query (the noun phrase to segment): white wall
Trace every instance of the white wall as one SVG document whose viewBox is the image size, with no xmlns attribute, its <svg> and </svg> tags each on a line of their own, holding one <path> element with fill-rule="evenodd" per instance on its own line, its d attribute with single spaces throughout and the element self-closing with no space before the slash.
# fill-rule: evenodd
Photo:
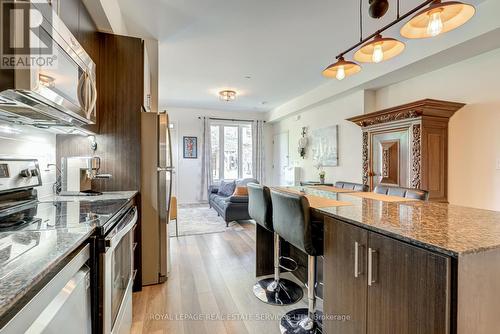
<svg viewBox="0 0 500 334">
<path fill-rule="evenodd" d="M 177 196 L 179 204 L 199 203 L 207 200 L 201 196 L 202 165 L 201 150 L 203 131 L 203 121 L 197 117 L 211 117 L 231 119 L 260 120 L 265 119 L 265 113 L 245 112 L 232 112 L 202 109 L 174 108 L 168 108 L 168 113 L 170 118 L 170 122 L 174 124 L 174 128 L 172 132 L 173 162 L 176 171 L 173 191 Z M 198 159 L 184 159 L 182 149 L 182 136 L 196 136 L 198 139 Z M 267 136 L 264 141 L 269 141 Z M 266 146 L 266 153 L 268 149 Z"/>
<path fill-rule="evenodd" d="M 289 143 L 290 165 L 301 167 L 301 180 L 319 181 L 318 170 L 313 166 L 318 163 L 313 161 L 310 155 L 310 148 L 306 150 L 306 155 L 305 160 L 301 158 L 297 149 L 300 136 L 301 138 L 302 127 L 307 127 L 309 135 L 313 129 L 328 127 L 334 125 L 339 125 L 338 143 L 339 151 L 339 166 L 335 167 L 325 167 L 326 177 L 326 182 L 334 182 L 340 180 L 356 182 L 361 182 L 362 178 L 362 132 L 360 128 L 351 122 L 346 121 L 347 118 L 364 113 L 366 96 L 364 91 L 358 91 L 337 99 L 304 110 L 298 115 L 301 119 L 297 120 L 297 115 L 291 116 L 274 123 L 273 124 L 273 134 L 278 134 L 284 132 L 289 132 Z M 277 180 L 273 180 L 275 184 Z"/>
<path fill-rule="evenodd" d="M 10 124 L 0 122 L 0 157 L 17 158 L 35 158 L 39 160 L 39 165 L 41 170 L 42 182 L 42 186 L 37 188 L 39 197 L 41 197 L 52 194 L 52 188 L 56 178 L 56 174 L 55 167 L 51 167 L 47 172 L 47 163 L 55 163 L 56 155 L 56 135 L 48 132 L 35 129 L 31 127 L 10 125 Z"/>
<path fill-rule="evenodd" d="M 376 93 L 376 107 L 379 109 L 393 106 L 425 98 L 432 98 L 466 103 L 467 105 L 456 113 L 450 120 L 449 129 L 449 201 L 454 204 L 496 210 L 500 210 L 500 171 L 495 168 L 500 155 L 500 49 L 489 52 L 426 74 L 380 89 Z"/>
<path fill-rule="evenodd" d="M 339 166 L 326 169 L 326 182 L 333 182 L 338 180 L 361 181 L 361 129 L 344 119 L 351 116 L 391 107 L 425 98 L 431 98 L 466 103 L 465 107 L 460 110 L 451 118 L 449 126 L 449 203 L 454 204 L 500 211 L 500 170 L 496 168 L 500 161 L 500 48 L 449 66 L 373 91 L 359 90 L 347 96 L 331 97 L 329 102 L 314 105 L 314 99 L 306 103 L 313 106 L 302 110 L 298 122 L 293 115 L 273 123 L 273 134 L 289 131 L 290 139 L 290 164 L 302 167 L 304 180 L 318 180 L 317 171 L 312 160 L 307 157 L 302 161 L 297 151 L 297 143 L 303 126 L 308 126 L 310 130 L 335 124 L 340 125 L 339 142 Z"/>
</svg>

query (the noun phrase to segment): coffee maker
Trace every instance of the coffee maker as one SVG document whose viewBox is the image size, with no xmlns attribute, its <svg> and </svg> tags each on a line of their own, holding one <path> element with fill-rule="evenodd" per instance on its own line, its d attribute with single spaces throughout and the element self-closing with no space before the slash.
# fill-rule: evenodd
<svg viewBox="0 0 500 334">
<path fill-rule="evenodd" d="M 101 162 L 100 157 L 63 157 L 61 160 L 61 190 L 60 195 L 83 196 L 99 195 L 101 193 L 92 190 L 92 180 L 97 179 L 107 179 L 111 178 L 111 174 L 101 174 L 99 173 Z"/>
</svg>

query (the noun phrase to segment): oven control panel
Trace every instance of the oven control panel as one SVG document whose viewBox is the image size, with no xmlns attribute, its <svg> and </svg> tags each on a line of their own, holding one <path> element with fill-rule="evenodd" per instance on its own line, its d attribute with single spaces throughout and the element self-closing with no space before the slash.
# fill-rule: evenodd
<svg viewBox="0 0 500 334">
<path fill-rule="evenodd" d="M 9 192 L 15 190 L 37 187 L 42 184 L 38 160 L 34 159 L 8 159 L 0 158 L 0 193 Z"/>
</svg>

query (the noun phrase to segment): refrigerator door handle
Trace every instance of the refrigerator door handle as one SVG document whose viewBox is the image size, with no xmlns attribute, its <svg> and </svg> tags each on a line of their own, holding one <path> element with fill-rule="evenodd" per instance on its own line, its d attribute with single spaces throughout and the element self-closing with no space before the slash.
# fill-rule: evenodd
<svg viewBox="0 0 500 334">
<path fill-rule="evenodd" d="M 157 171 L 160 172 L 170 172 L 174 170 L 174 167 L 157 167 Z"/>
</svg>

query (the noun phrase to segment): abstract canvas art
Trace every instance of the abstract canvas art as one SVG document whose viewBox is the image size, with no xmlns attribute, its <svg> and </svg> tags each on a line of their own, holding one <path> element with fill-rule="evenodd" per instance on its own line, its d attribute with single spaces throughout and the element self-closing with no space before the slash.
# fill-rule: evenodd
<svg viewBox="0 0 500 334">
<path fill-rule="evenodd" d="M 338 125 L 334 125 L 329 127 L 313 130 L 311 134 L 311 147 L 313 159 L 317 165 L 326 166 L 338 166 Z"/>
<path fill-rule="evenodd" d="M 185 136 L 183 138 L 183 157 L 186 159 L 197 159 L 197 137 Z"/>
</svg>

